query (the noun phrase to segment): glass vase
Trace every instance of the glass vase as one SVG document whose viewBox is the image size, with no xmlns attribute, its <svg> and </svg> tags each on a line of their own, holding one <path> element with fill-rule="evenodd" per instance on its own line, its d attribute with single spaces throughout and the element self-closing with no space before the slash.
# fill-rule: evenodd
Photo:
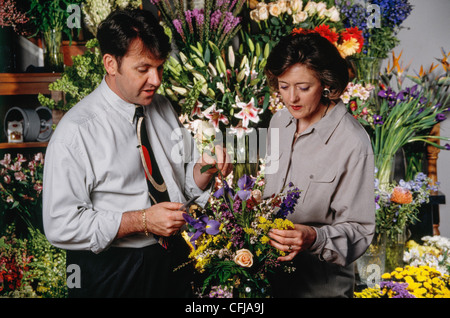
<svg viewBox="0 0 450 318">
<path fill-rule="evenodd" d="M 63 53 L 61 52 L 62 38 L 62 31 L 55 29 L 50 29 L 43 32 L 44 50 L 44 65 L 48 72 L 62 72 L 64 69 L 64 64 Z"/>
<path fill-rule="evenodd" d="M 367 84 L 374 84 L 374 85 L 378 82 L 380 75 L 380 71 L 383 59 L 376 57 L 364 56 L 359 57 L 354 57 L 350 58 L 355 74 L 355 76 L 358 80 L 362 81 Z"/>
<path fill-rule="evenodd" d="M 391 237 L 387 240 L 386 245 L 386 252 L 385 271 L 389 273 L 393 271 L 398 267 L 403 267 L 404 263 L 403 260 L 403 256 L 405 248 L 406 242 L 408 238 L 407 230 L 403 230 L 403 231 L 392 238 Z"/>
<path fill-rule="evenodd" d="M 366 251 L 356 262 L 360 283 L 369 287 L 372 287 L 379 283 L 381 276 L 385 271 L 386 251 L 385 249 L 386 245 L 386 234 L 376 234 L 371 244 Z"/>
</svg>

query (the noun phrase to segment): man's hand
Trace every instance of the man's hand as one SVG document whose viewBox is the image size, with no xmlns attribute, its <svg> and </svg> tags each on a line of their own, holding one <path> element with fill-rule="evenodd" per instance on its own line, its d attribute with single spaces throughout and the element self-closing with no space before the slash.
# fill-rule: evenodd
<svg viewBox="0 0 450 318">
<path fill-rule="evenodd" d="M 216 145 L 214 151 L 210 154 L 203 152 L 202 156 L 197 163 L 194 169 L 194 178 L 198 187 L 204 190 L 208 184 L 213 176 L 219 171 L 225 177 L 232 172 L 233 168 L 230 157 L 226 151 L 226 149 L 219 145 Z M 212 166 L 207 171 L 201 172 L 202 168 L 206 166 Z"/>
<path fill-rule="evenodd" d="M 123 213 L 121 223 L 116 238 L 118 239 L 130 235 L 138 233 L 143 233 L 146 231 L 161 236 L 169 236 L 177 233 L 179 230 L 185 223 L 183 216 L 184 211 L 180 211 L 183 204 L 175 202 L 163 202 L 154 205 L 146 209 L 138 211 L 131 211 Z"/>
<path fill-rule="evenodd" d="M 159 236 L 170 236 L 176 234 L 185 223 L 183 216 L 184 211 L 179 211 L 183 203 L 171 202 L 163 202 L 152 206 L 145 210 L 146 218 L 146 222 L 148 231 Z"/>
</svg>

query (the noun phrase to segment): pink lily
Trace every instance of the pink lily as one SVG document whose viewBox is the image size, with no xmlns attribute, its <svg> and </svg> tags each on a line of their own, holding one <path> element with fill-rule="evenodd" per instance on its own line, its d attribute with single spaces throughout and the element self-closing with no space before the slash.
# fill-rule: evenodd
<svg viewBox="0 0 450 318">
<path fill-rule="evenodd" d="M 250 102 L 246 103 L 245 102 L 241 102 L 237 97 L 236 99 L 236 106 L 241 108 L 242 109 L 239 113 L 235 114 L 236 119 L 237 118 L 242 119 L 242 126 L 246 128 L 248 127 L 250 121 L 255 122 L 253 123 L 258 123 L 260 119 L 259 118 L 258 114 L 260 111 L 254 105 L 254 99 L 252 98 Z"/>
<path fill-rule="evenodd" d="M 226 116 L 222 114 L 223 110 L 222 109 L 216 110 L 216 106 L 214 103 L 212 106 L 207 109 L 203 113 L 205 117 L 209 119 L 210 123 L 211 122 L 215 129 L 219 129 L 219 122 L 223 122 L 226 126 L 229 122 Z"/>
</svg>

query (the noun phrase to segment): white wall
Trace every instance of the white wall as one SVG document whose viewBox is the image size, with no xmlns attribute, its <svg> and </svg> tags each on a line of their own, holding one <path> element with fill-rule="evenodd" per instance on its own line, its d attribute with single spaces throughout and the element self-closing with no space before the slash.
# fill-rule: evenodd
<svg viewBox="0 0 450 318">
<path fill-rule="evenodd" d="M 397 56 L 403 49 L 402 60 L 405 65 L 411 62 L 410 71 L 419 71 L 422 64 L 426 70 L 430 67 L 431 63 L 440 63 L 434 59 L 442 57 L 441 48 L 450 53 L 450 0 L 409 0 L 414 7 L 412 13 L 405 21 L 403 25 L 409 29 L 402 29 L 398 36 L 401 41 L 400 45 L 394 50 Z M 438 172 L 438 180 L 440 183 L 440 191 L 444 193 L 446 197 L 446 205 L 440 205 L 440 231 L 443 236 L 450 237 L 450 151 L 440 150 L 437 168 Z M 441 123 L 441 136 L 445 136 L 450 137 L 450 118 Z M 450 112 L 447 116 L 450 117 Z"/>
</svg>

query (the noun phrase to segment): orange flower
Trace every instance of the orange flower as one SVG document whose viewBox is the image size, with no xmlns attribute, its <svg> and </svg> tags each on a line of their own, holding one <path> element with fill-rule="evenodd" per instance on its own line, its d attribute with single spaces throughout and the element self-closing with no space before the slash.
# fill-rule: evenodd
<svg viewBox="0 0 450 318">
<path fill-rule="evenodd" d="M 352 39 L 354 39 L 358 42 L 359 46 L 357 53 L 361 52 L 362 49 L 364 44 L 364 38 L 362 34 L 362 31 L 360 30 L 356 27 L 351 27 L 353 28 L 348 28 L 344 30 L 346 31 L 341 32 L 341 36 L 343 41 L 348 41 Z"/>
<path fill-rule="evenodd" d="M 322 25 L 315 27 L 314 30 L 316 32 L 327 39 L 332 43 L 335 44 L 338 42 L 339 38 L 339 34 L 333 30 L 327 25 L 322 24 Z"/>
<path fill-rule="evenodd" d="M 407 189 L 398 186 L 394 188 L 391 197 L 391 202 L 394 202 L 400 204 L 408 204 L 412 202 L 412 196 L 411 192 Z"/>
</svg>

